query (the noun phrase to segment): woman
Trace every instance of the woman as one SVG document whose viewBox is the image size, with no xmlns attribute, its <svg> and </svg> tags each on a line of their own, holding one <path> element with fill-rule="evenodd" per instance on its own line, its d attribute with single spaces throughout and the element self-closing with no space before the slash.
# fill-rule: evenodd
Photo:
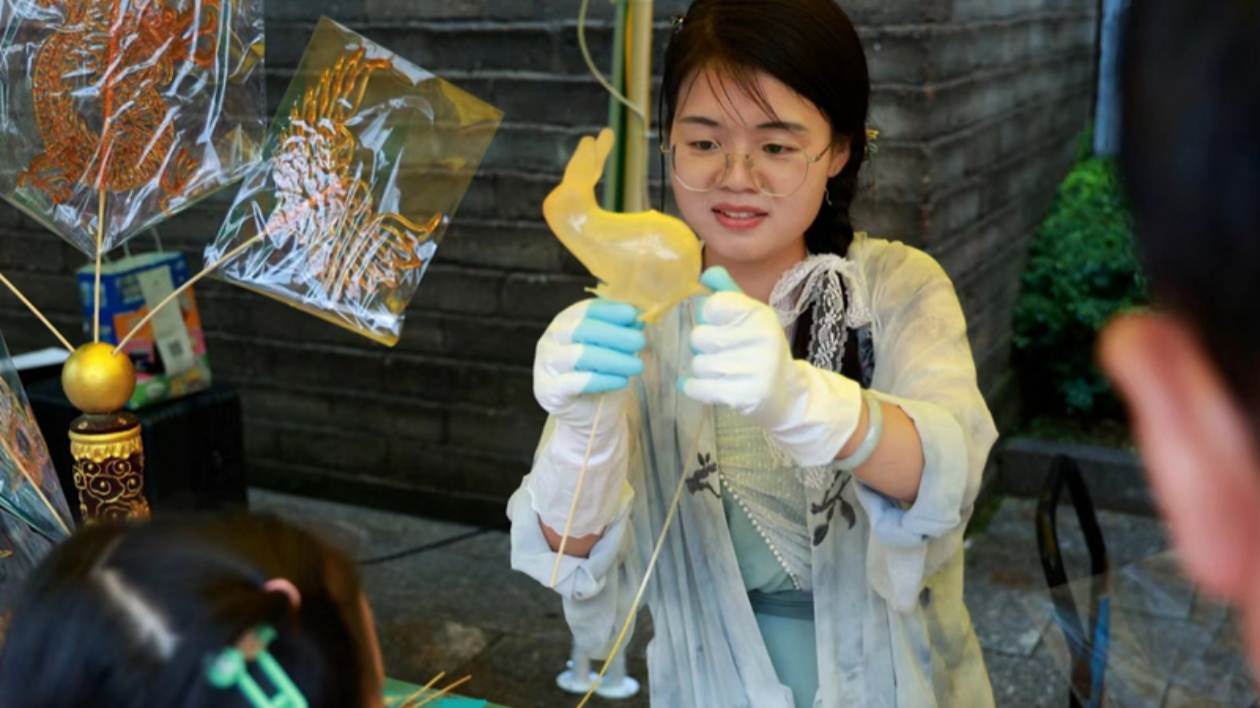
<svg viewBox="0 0 1260 708">
<path fill-rule="evenodd" d="M 67 708 L 93 705 L 104 708 L 237 707 L 276 705 L 336 708 L 382 706 L 383 673 L 374 628 L 351 561 L 306 532 L 270 517 L 249 516 L 223 519 L 163 520 L 136 526 L 102 525 L 86 527 L 52 551 L 25 581 L 0 653 L 0 708 Z M 251 692 L 276 702 L 261 703 L 249 697 Z"/>
<path fill-rule="evenodd" d="M 662 93 L 671 186 L 680 213 L 704 243 L 704 283 L 716 294 L 691 300 L 645 329 L 627 304 L 581 301 L 558 315 L 539 343 L 535 367 L 535 394 L 550 414 L 531 472 L 510 502 L 514 566 L 547 583 L 582 465 L 589 469 L 556 585 L 578 642 L 594 656 L 605 650 L 629 608 L 681 473 L 687 486 L 646 595 L 656 633 L 647 655 L 653 704 L 662 706 L 853 707 L 986 706 L 994 701 L 962 594 L 962 535 L 996 431 L 978 388 L 962 312 L 951 283 L 938 264 L 919 250 L 854 233 L 848 214 L 865 154 L 869 80 L 861 44 L 847 16 L 830 0 L 699 0 L 691 6 L 667 48 Z"/>
</svg>

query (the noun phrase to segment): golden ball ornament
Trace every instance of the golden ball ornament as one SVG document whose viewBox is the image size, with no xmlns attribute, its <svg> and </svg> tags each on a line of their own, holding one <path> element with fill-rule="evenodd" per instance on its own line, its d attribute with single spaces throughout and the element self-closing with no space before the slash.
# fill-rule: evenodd
<svg viewBox="0 0 1260 708">
<path fill-rule="evenodd" d="M 81 345 L 69 356 L 63 367 L 62 384 L 66 396 L 75 407 L 84 413 L 110 413 L 122 409 L 130 399 L 135 387 L 136 381 L 134 368 L 128 356 L 122 352 L 114 354 L 113 345 L 99 342 Z"/>
</svg>

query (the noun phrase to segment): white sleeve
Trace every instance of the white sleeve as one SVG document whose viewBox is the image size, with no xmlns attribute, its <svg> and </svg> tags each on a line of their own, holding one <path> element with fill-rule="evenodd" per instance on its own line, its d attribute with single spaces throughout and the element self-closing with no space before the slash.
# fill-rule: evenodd
<svg viewBox="0 0 1260 708">
<path fill-rule="evenodd" d="M 617 623 L 626 612 L 623 588 L 634 588 L 624 563 L 635 535 L 630 519 L 634 498 L 633 489 L 627 481 L 623 481 L 608 524 L 586 558 L 567 555 L 562 556 L 554 590 L 562 597 L 566 620 L 579 646 L 595 656 L 610 644 Z M 549 583 L 557 555 L 544 537 L 530 488 L 530 474 L 508 501 L 507 514 L 511 522 L 510 541 L 510 562 L 513 569 L 525 573 L 544 585 Z M 549 420 L 538 448 L 540 452 L 545 449 L 552 427 Z M 545 456 L 536 454 L 535 465 Z"/>
<path fill-rule="evenodd" d="M 861 263 L 870 296 L 876 369 L 871 389 L 878 398 L 901 408 L 914 424 L 923 446 L 924 468 L 915 502 L 907 507 L 859 483 L 854 492 L 870 520 L 871 532 L 866 567 L 873 586 L 895 609 L 906 610 L 913 607 L 925 580 L 957 552 L 976 497 L 988 456 L 998 434 L 977 382 L 965 318 L 952 283 L 942 268 L 927 254 L 898 243 L 869 240 L 863 243 Z"/>
</svg>

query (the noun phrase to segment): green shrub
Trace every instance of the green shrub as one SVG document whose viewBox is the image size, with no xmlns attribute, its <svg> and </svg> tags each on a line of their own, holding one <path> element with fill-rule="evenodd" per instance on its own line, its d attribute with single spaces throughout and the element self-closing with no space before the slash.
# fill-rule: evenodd
<svg viewBox="0 0 1260 708">
<path fill-rule="evenodd" d="M 1094 362 L 1095 340 L 1100 329 L 1114 313 L 1147 303 L 1146 284 L 1140 270 L 1132 238 L 1131 221 L 1112 160 L 1082 155 L 1059 188 L 1049 214 L 1036 232 L 1015 313 L 1014 330 L 1015 361 L 1028 416 L 1059 415 L 1105 418 L 1120 415 L 1119 405 Z"/>
</svg>

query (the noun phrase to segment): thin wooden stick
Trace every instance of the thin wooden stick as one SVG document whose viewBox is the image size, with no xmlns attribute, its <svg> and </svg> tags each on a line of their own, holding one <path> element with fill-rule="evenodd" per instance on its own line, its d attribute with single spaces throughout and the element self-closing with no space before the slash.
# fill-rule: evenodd
<svg viewBox="0 0 1260 708">
<path fill-rule="evenodd" d="M 49 511 L 59 527 L 68 537 L 72 532 L 50 501 L 40 486 L 28 474 L 27 478 L 39 499 L 42 503 Z"/>
<path fill-rule="evenodd" d="M 30 485 L 43 505 L 45 506 L 61 529 L 67 536 L 71 534 L 71 530 L 45 494 L 34 475 L 20 465 L 18 465 L 19 472 L 26 480 Z M 19 455 L 12 450 L 10 441 L 0 441 L 0 443 L 14 459 L 21 459 Z"/>
<path fill-rule="evenodd" d="M 603 408 L 607 396 L 601 396 L 595 411 L 583 459 L 579 471 L 571 504 L 555 558 L 549 584 L 549 587 L 554 589 L 557 581 L 558 575 L 567 544 L 586 475 L 596 432 Z"/>
<path fill-rule="evenodd" d="M 72 533 L 72 531 L 54 507 L 40 486 L 32 479 L 28 477 L 28 480 L 42 503 L 50 512 L 58 525 L 64 533 L 68 536 Z"/>
<path fill-rule="evenodd" d="M 465 676 L 449 684 L 438 692 L 423 699 L 410 708 L 420 708 L 441 698 L 457 687 L 471 680 L 472 675 L 465 675 Z"/>
<path fill-rule="evenodd" d="M 407 696 L 398 704 L 399 708 L 404 708 L 408 706 L 422 694 L 427 691 L 443 677 L 447 672 L 442 671 L 433 677 L 424 685 L 411 694 Z"/>
<path fill-rule="evenodd" d="M 206 266 L 197 274 L 170 293 L 146 314 L 120 341 L 114 350 L 115 355 L 159 312 L 194 284 L 226 262 L 234 258 L 253 244 L 270 235 L 276 227 L 285 227 L 294 219 L 282 217 L 279 221 L 244 241 L 212 263 Z M 307 198 L 305 205 L 307 206 L 320 203 L 321 199 L 334 190 L 336 185 L 331 185 L 318 193 Z"/>
<path fill-rule="evenodd" d="M 61 343 L 68 352 L 73 353 L 75 349 L 66 338 L 43 314 L 8 278 L 0 273 L 0 282 L 10 290 L 49 330 Z"/>
<path fill-rule="evenodd" d="M 99 192 L 98 220 L 97 224 L 95 270 L 93 337 L 93 343 L 100 342 L 100 315 L 101 293 L 102 261 L 102 254 L 104 235 L 104 221 L 106 198 L 106 190 L 102 187 Z"/>
<path fill-rule="evenodd" d="M 246 249 L 268 234 L 265 230 L 246 240 L 212 263 L 206 266 L 198 273 L 170 293 L 146 314 L 120 341 L 114 350 L 115 355 L 121 351 L 129 341 L 165 307 L 172 302 L 201 279 L 212 272 L 225 262 L 234 258 Z"/>
<path fill-rule="evenodd" d="M 640 604 L 662 548 L 665 539 L 679 506 L 687 477 L 684 469 L 682 471 L 661 530 L 643 577 L 632 603 L 629 614 L 622 626 L 597 676 L 576 708 L 583 708 L 587 703 L 600 685 L 613 661 L 622 648 L 630 629 L 634 624 Z M 691 448 L 695 449 L 698 445 L 701 428 L 697 427 L 696 441 Z"/>
</svg>

